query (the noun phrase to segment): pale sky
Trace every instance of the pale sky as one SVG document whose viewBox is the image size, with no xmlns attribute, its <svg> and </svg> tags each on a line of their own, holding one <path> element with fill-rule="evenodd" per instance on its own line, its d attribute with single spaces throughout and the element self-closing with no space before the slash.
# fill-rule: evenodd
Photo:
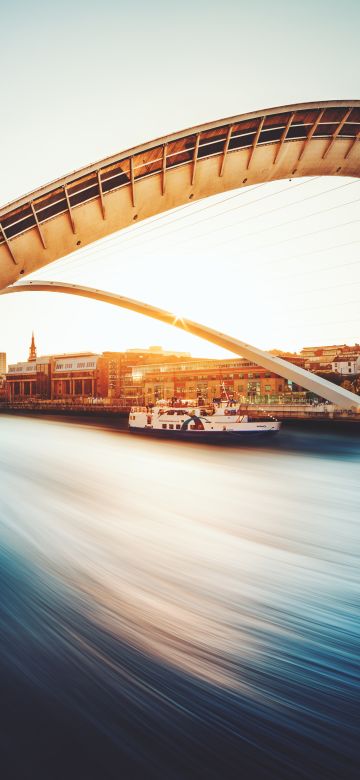
<svg viewBox="0 0 360 780">
<path fill-rule="evenodd" d="M 184 0 L 176 5 L 160 1 L 135 3 L 92 0 L 61 3 L 14 1 L 2 9 L 0 63 L 2 75 L 1 166 L 0 200 L 2 204 L 74 169 L 166 133 L 243 112 L 302 101 L 359 98 L 359 74 L 358 36 L 360 16 L 358 1 L 306 0 L 300 4 L 282 1 L 262 2 Z M 277 182 L 220 197 L 196 203 L 157 222 L 143 223 L 35 273 L 36 278 L 72 281 L 111 290 L 158 305 L 217 328 L 262 348 L 299 349 L 305 344 L 360 342 L 360 307 L 359 182 L 340 178 Z M 0 351 L 7 351 L 9 363 L 26 358 L 32 330 L 35 330 L 39 353 L 112 349 L 158 344 L 206 356 L 227 355 L 213 346 L 151 320 L 95 302 L 47 294 L 33 293 L 0 299 Z"/>
</svg>

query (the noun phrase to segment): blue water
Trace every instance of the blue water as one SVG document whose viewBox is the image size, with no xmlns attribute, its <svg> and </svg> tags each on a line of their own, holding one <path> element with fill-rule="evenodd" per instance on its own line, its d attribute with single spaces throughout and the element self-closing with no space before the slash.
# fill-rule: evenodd
<svg viewBox="0 0 360 780">
<path fill-rule="evenodd" d="M 1 416 L 0 421 L 0 488 L 1 777 L 25 780 L 106 779 L 265 778 L 350 778 L 358 776 L 359 613 L 360 437 L 324 433 L 284 432 L 268 447 L 221 447 L 143 439 L 123 432 L 48 420 Z"/>
</svg>

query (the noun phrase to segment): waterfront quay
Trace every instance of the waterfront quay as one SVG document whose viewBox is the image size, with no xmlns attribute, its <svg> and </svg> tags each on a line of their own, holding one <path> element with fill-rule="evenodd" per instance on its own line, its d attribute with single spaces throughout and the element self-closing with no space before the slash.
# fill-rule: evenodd
<svg viewBox="0 0 360 780">
<path fill-rule="evenodd" d="M 72 400 L 42 400 L 22 401 L 0 404 L 0 414 L 58 416 L 85 419 L 96 422 L 98 420 L 119 421 L 119 427 L 123 428 L 128 417 L 131 407 L 118 403 L 110 403 L 109 399 L 93 398 Z M 257 403 L 240 404 L 242 410 L 250 414 L 256 414 L 256 412 L 265 412 L 286 424 L 297 423 L 304 424 L 306 428 L 308 423 L 329 423 L 333 425 L 337 423 L 344 423 L 347 429 L 351 423 L 360 424 L 360 416 L 358 412 L 338 409 L 333 404 L 308 402 L 304 403 L 295 402 Z"/>
</svg>

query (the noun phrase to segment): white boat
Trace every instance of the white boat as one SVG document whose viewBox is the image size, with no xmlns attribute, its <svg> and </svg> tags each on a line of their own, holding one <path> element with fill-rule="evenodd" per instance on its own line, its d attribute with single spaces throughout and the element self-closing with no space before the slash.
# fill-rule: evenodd
<svg viewBox="0 0 360 780">
<path fill-rule="evenodd" d="M 246 409 L 242 410 L 238 403 L 232 400 L 214 402 L 210 405 L 192 405 L 188 402 L 160 402 L 152 407 L 143 407 L 135 406 L 131 408 L 129 416 L 129 430 L 133 433 L 145 434 L 165 438 L 204 441 L 229 441 L 252 440 L 259 437 L 266 438 L 277 433 L 280 428 L 281 423 L 274 418 L 260 410 L 252 412 Z"/>
</svg>

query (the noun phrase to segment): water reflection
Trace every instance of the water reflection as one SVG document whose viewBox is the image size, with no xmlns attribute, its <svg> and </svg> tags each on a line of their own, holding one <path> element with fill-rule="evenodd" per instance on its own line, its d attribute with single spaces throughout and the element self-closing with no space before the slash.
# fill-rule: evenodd
<svg viewBox="0 0 360 780">
<path fill-rule="evenodd" d="M 209 777 L 254 777 L 351 777 L 356 754 L 355 709 L 358 660 L 357 597 L 360 445 L 358 438 L 287 433 L 271 449 L 214 447 L 145 440 L 111 431 L 41 420 L 0 418 L 2 601 L 0 615 L 3 652 L 5 751 L 15 777 Z"/>
</svg>

